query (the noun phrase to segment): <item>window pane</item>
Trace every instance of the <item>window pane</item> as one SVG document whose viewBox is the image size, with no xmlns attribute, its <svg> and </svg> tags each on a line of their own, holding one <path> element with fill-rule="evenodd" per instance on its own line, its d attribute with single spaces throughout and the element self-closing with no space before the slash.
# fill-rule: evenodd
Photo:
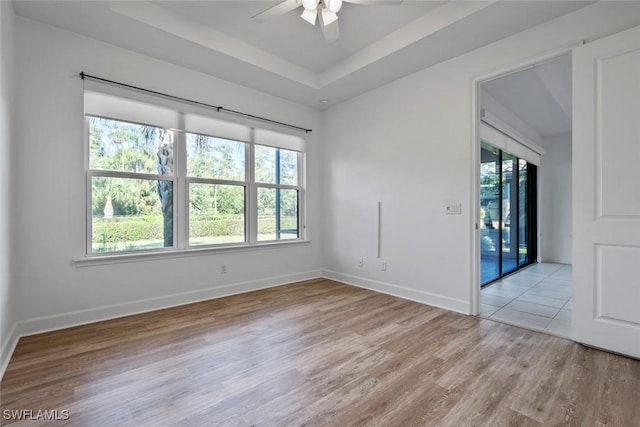
<svg viewBox="0 0 640 427">
<path fill-rule="evenodd" d="M 297 175 L 298 177 L 298 152 L 270 147 L 255 145 L 255 182 L 277 184 L 294 185 L 298 184 Z"/>
<path fill-rule="evenodd" d="M 90 168 L 96 170 L 103 170 L 166 175 L 173 175 L 174 158 L 173 153 L 173 132 L 160 128 L 95 117 L 88 117 L 90 156 Z"/>
<path fill-rule="evenodd" d="M 517 269 L 518 251 L 516 244 L 517 239 L 516 234 L 518 229 L 517 220 L 518 221 L 516 200 L 517 194 L 517 169 L 516 158 L 509 153 L 503 152 L 502 157 L 502 216 L 501 220 L 502 236 L 502 274 L 505 275 Z"/>
<path fill-rule="evenodd" d="M 255 148 L 255 181 L 263 183 L 276 183 L 275 174 L 275 169 L 276 149 L 272 147 L 268 147 L 256 145 Z"/>
<path fill-rule="evenodd" d="M 280 184 L 291 185 L 298 185 L 298 153 L 294 151 L 291 151 L 280 149 Z"/>
<path fill-rule="evenodd" d="M 164 180 L 153 180 L 101 177 L 92 177 L 91 189 L 92 209 L 92 252 L 96 253 L 152 249 L 173 246 L 173 182 Z"/>
<path fill-rule="evenodd" d="M 298 191 L 287 189 L 258 188 L 258 241 L 289 239 L 295 239 L 299 237 L 298 214 Z"/>
<path fill-rule="evenodd" d="M 191 177 L 244 181 L 245 177 L 245 144 L 240 142 L 194 134 L 186 134 L 187 156 L 187 174 Z"/>
<path fill-rule="evenodd" d="M 245 242 L 245 191 L 244 186 L 211 184 L 189 184 L 189 246 L 231 243 Z"/>
<path fill-rule="evenodd" d="M 500 278 L 500 223 L 500 183 L 499 150 L 482 142 L 481 154 L 480 219 L 481 271 L 481 284 L 483 285 Z"/>
<path fill-rule="evenodd" d="M 527 172 L 528 168 L 528 164 L 525 160 L 519 159 L 519 194 L 518 198 L 519 202 L 519 246 L 518 250 L 519 254 L 519 267 L 529 263 L 529 256 L 528 252 L 529 244 L 528 240 L 529 228 L 529 214 L 528 207 L 529 203 L 528 196 L 528 176 Z"/>
</svg>

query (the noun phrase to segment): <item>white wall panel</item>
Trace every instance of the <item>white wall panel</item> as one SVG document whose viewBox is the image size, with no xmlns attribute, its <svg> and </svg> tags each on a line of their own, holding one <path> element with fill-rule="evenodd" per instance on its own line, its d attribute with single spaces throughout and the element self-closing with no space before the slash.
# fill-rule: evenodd
<svg viewBox="0 0 640 427">
<path fill-rule="evenodd" d="M 572 211 L 572 134 L 568 133 L 543 138 L 543 145 L 545 150 L 540 171 L 539 205 L 540 219 L 540 237 L 539 241 L 540 253 L 543 262 L 548 262 L 572 264 L 572 240 L 573 236 Z"/>
<path fill-rule="evenodd" d="M 602 2 L 501 41 L 421 71 L 333 107 L 325 112 L 324 164 L 325 266 L 328 270 L 352 277 L 360 277 L 363 285 L 378 281 L 430 295 L 435 304 L 447 299 L 470 302 L 472 258 L 472 228 L 480 213 L 471 211 L 476 193 L 471 189 L 474 153 L 480 148 L 471 143 L 473 90 L 474 79 L 512 69 L 536 56 L 541 56 L 584 39 L 610 34 L 630 13 L 624 7 L 607 5 Z M 375 208 L 378 201 L 382 201 L 382 255 L 387 264 L 387 271 L 381 271 L 377 251 Z M 445 215 L 445 204 L 461 202 L 462 215 Z M 357 260 L 364 257 L 364 267 L 358 267 Z M 449 307 L 461 307 L 452 303 Z"/>
</svg>

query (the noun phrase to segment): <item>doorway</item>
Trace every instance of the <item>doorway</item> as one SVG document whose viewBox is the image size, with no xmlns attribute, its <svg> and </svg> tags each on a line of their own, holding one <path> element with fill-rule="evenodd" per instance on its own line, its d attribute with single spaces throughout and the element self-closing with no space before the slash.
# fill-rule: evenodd
<svg viewBox="0 0 640 427">
<path fill-rule="evenodd" d="M 571 337 L 572 278 L 571 259 L 571 147 L 572 143 L 571 90 L 571 56 L 566 54 L 541 61 L 532 66 L 478 82 L 477 88 L 479 97 L 478 113 L 477 180 L 477 259 L 478 265 L 479 315 L 490 319 L 565 337 Z"/>
</svg>

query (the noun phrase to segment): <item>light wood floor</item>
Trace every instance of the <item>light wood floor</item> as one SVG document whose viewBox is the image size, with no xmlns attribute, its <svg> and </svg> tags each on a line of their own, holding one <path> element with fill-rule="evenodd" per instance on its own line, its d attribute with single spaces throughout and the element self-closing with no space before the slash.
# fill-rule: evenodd
<svg viewBox="0 0 640 427">
<path fill-rule="evenodd" d="M 71 419 L 50 425 L 119 426 L 299 426 L 370 426 L 476 426 L 601 425 L 640 426 L 640 362 L 589 348 L 566 340 L 478 318 L 466 316 L 326 280 L 316 280 L 83 326 L 21 339 L 1 383 L 1 409 L 68 409 Z"/>
</svg>

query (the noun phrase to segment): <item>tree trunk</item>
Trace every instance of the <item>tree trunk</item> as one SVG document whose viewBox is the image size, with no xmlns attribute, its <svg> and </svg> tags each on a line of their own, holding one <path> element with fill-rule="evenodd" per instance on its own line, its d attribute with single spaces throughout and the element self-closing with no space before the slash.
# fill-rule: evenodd
<svg viewBox="0 0 640 427">
<path fill-rule="evenodd" d="M 158 183 L 158 192 L 160 197 L 161 207 L 163 215 L 163 225 L 164 247 L 173 247 L 173 187 L 171 181 L 164 181 L 160 180 Z"/>
<path fill-rule="evenodd" d="M 163 218 L 164 247 L 173 247 L 173 182 L 169 181 L 159 180 L 157 185 Z M 160 136 L 161 142 L 157 152 L 158 162 L 158 173 L 161 175 L 173 175 L 173 163 L 174 159 L 173 154 L 173 147 L 171 139 L 171 133 L 162 129 Z"/>
</svg>

